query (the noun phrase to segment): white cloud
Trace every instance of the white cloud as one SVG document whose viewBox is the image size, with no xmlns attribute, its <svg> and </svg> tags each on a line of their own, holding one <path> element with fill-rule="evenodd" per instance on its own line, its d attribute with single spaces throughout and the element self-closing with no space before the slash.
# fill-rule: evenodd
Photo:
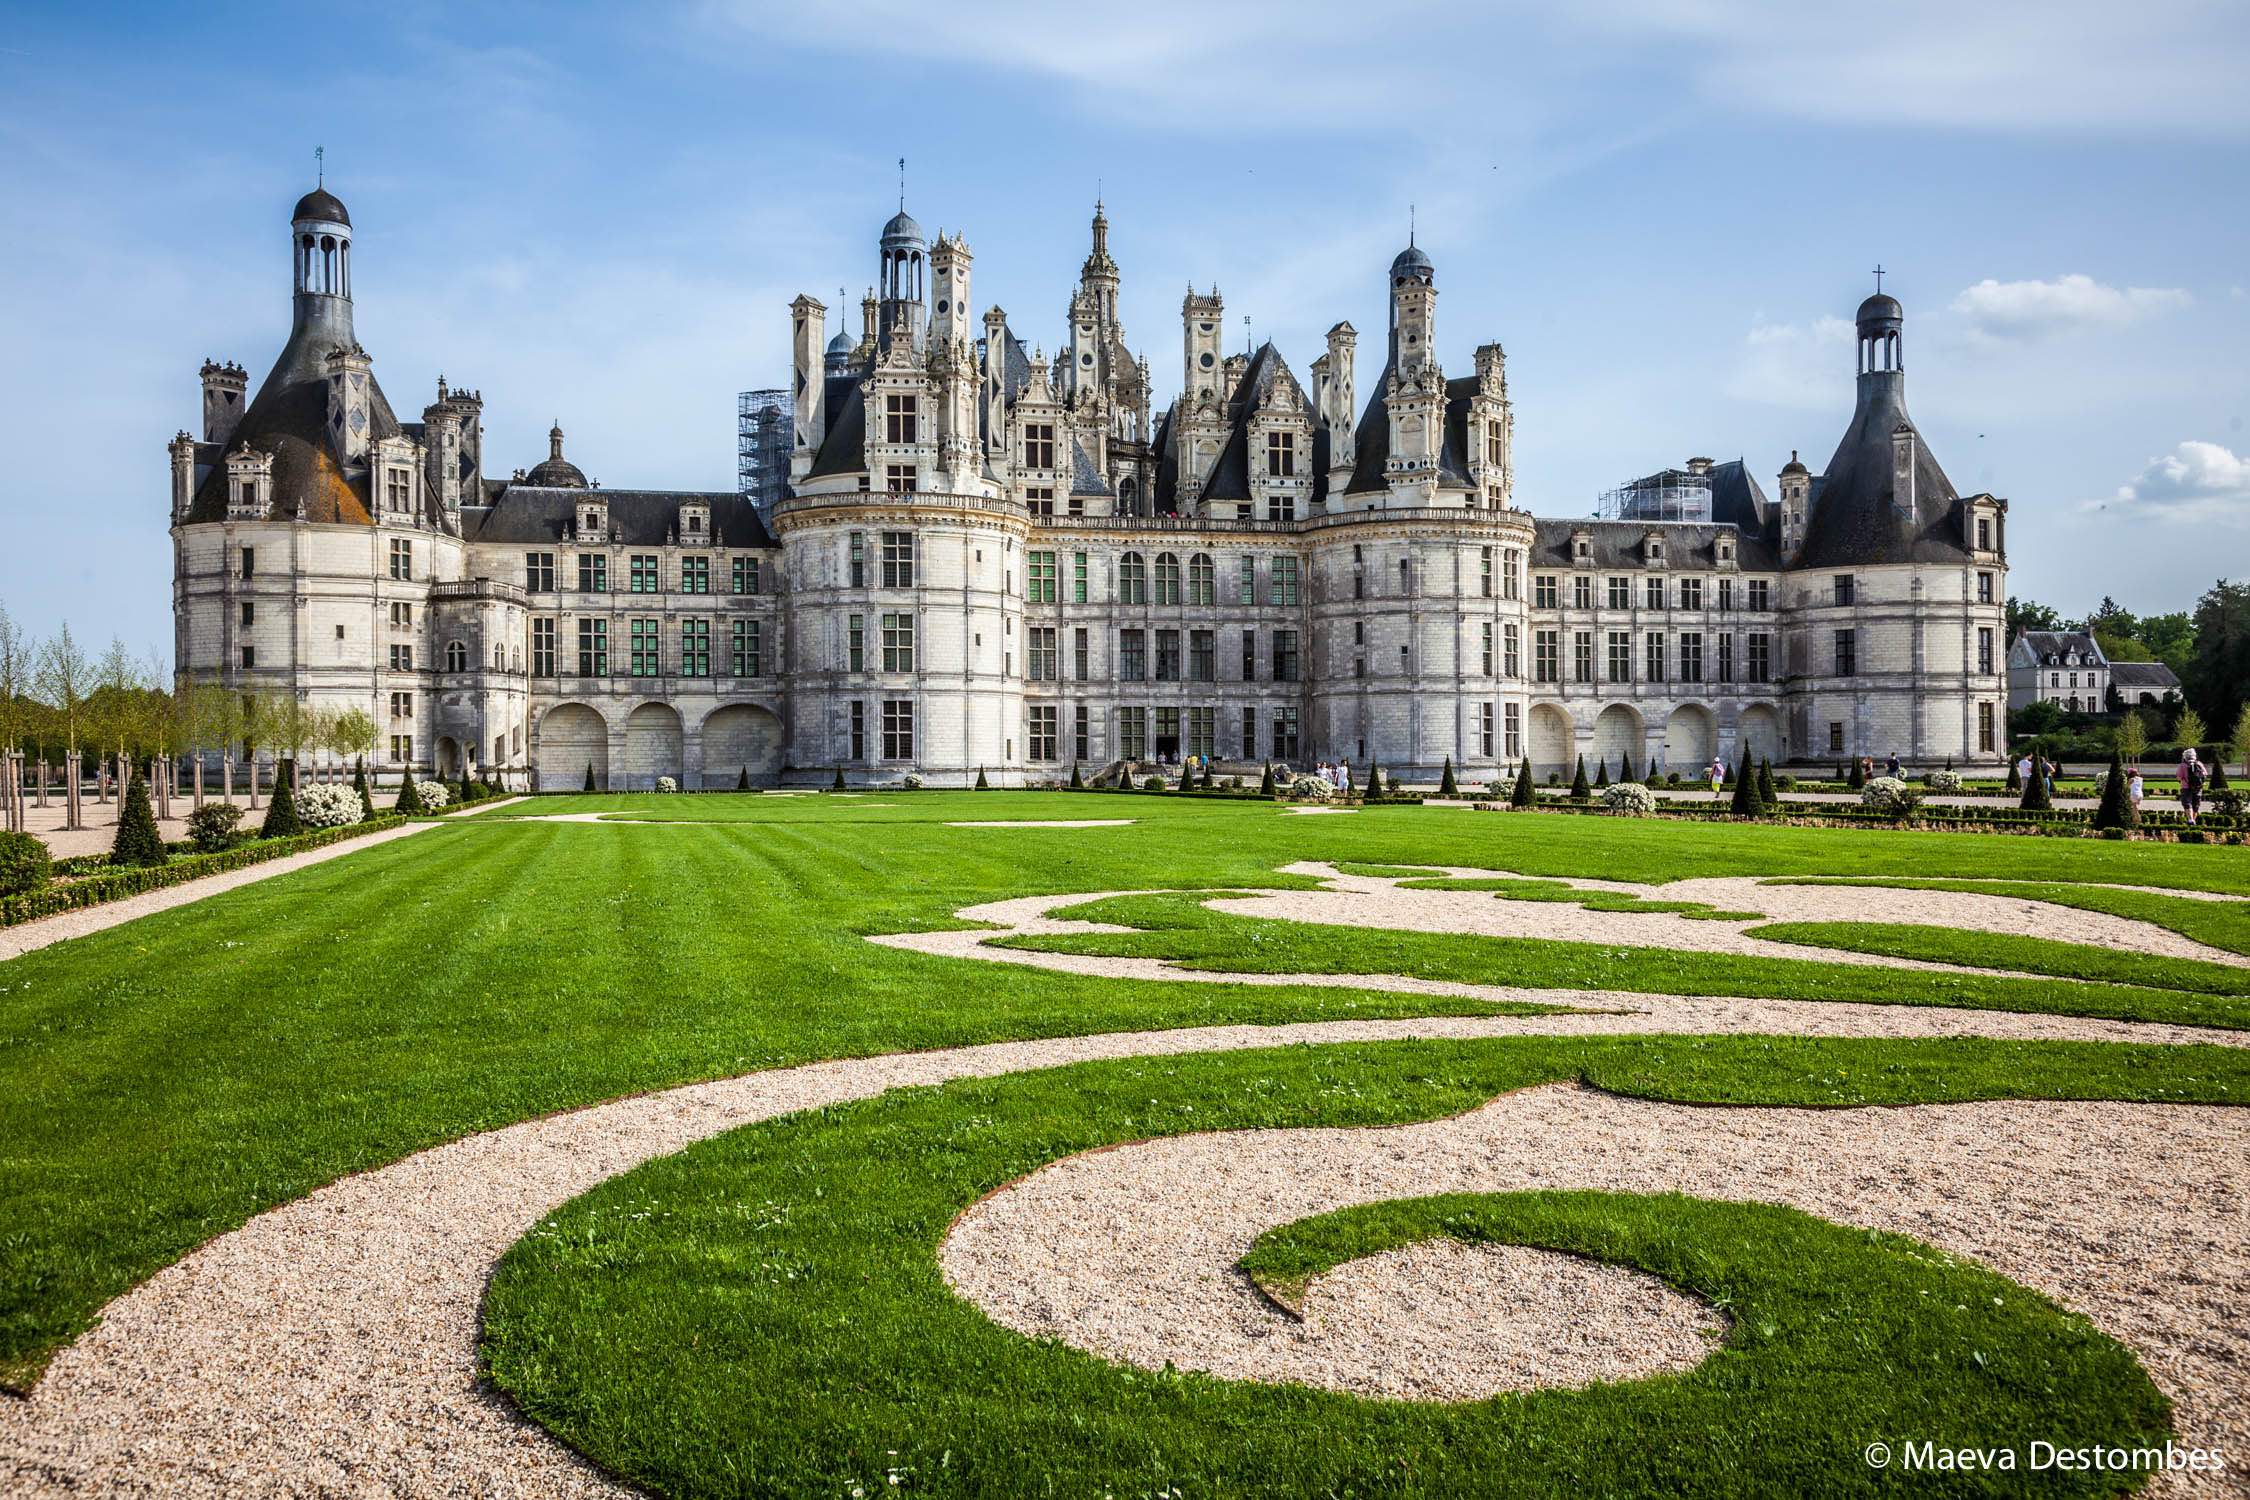
<svg viewBox="0 0 2250 1500">
<path fill-rule="evenodd" d="M 1973 334 L 1996 340 L 2032 340 L 2090 330 L 2123 327 L 2160 313 L 2189 305 L 2192 298 L 2182 289 L 2111 286 L 2075 272 L 2050 280 L 2001 281 L 1988 278 L 1965 289 L 1952 300 L 1951 310 L 1965 319 Z"/>
<path fill-rule="evenodd" d="M 1725 391 L 1734 399 L 1808 410 L 1850 409 L 1851 393 L 1853 324 L 1836 316 L 1823 316 L 1808 323 L 1754 323 L 1745 338 Z"/>
<path fill-rule="evenodd" d="M 2215 522 L 2231 526 L 2250 526 L 2250 459 L 2216 443 L 2192 440 L 2180 443 L 2171 453 L 2151 459 L 2141 473 L 2117 491 L 2116 502 L 2146 509 L 2167 520 L 2186 522 Z"/>
</svg>

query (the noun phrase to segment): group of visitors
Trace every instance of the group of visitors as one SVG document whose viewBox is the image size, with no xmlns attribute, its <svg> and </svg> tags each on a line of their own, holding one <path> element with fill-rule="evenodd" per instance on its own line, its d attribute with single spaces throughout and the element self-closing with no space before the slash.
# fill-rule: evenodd
<svg viewBox="0 0 2250 1500">
<path fill-rule="evenodd" d="M 2041 777 L 2045 795 L 2050 799 L 2053 795 L 2056 764 L 2044 755 L 2027 751 L 2018 760 L 2015 770 L 2019 783 L 2029 786 L 2034 775 Z"/>
<path fill-rule="evenodd" d="M 1352 773 L 1349 763 L 1329 763 L 1323 762 L 1316 767 L 1316 774 L 1340 792 L 1349 792 L 1352 788 Z"/>
</svg>

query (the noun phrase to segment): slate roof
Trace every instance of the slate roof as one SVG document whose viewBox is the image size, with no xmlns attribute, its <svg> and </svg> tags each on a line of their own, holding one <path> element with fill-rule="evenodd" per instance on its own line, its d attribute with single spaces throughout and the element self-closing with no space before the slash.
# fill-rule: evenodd
<svg viewBox="0 0 2250 1500">
<path fill-rule="evenodd" d="M 2112 684 L 2121 691 L 2127 690 L 2163 692 L 2180 690 L 2180 681 L 2172 668 L 2162 662 L 2111 662 L 2110 669 Z"/>
<path fill-rule="evenodd" d="M 1074 435 L 1071 440 L 1072 460 L 1072 478 L 1069 494 L 1075 496 L 1109 496 L 1112 492 L 1108 484 L 1079 440 Z"/>
<path fill-rule="evenodd" d="M 1661 568 L 1718 567 L 1717 541 L 1730 534 L 1736 542 L 1736 566 L 1746 572 L 1778 572 L 1782 566 L 1778 552 L 1766 538 L 1725 523 L 1646 522 L 1534 516 L 1534 543 L 1528 559 L 1532 567 L 1572 567 L 1616 571 L 1649 567 L 1642 554 L 1643 539 L 1650 530 L 1660 531 L 1666 543 Z M 1572 553 L 1572 537 L 1582 529 L 1592 540 L 1592 557 L 1581 563 Z"/>
<path fill-rule="evenodd" d="M 1823 474 L 1813 482 L 1806 531 L 1794 562 L 1797 567 L 1818 568 L 1910 563 L 1957 564 L 1967 559 L 1958 518 L 1959 496 L 1905 410 L 1902 373 L 1886 371 L 1860 375 L 1854 416 Z M 1915 431 L 1914 507 L 1910 515 L 1894 507 L 1893 434 L 1902 424 Z"/>
<path fill-rule="evenodd" d="M 2097 644 L 2089 633 L 2081 631 L 2027 631 L 2019 633 L 2018 641 L 2029 649 L 2037 665 L 2059 665 L 2064 663 L 2073 651 L 2077 652 L 2083 664 L 2101 663 L 2104 658 Z"/>
<path fill-rule="evenodd" d="M 352 224 L 345 207 L 337 197 L 322 188 L 316 188 L 299 199 L 292 213 L 292 221 L 312 220 L 334 222 L 348 227 Z"/>
<path fill-rule="evenodd" d="M 1385 395 L 1396 367 L 1388 362 L 1375 384 L 1355 432 L 1355 462 L 1347 493 L 1360 493 L 1388 488 L 1385 468 L 1391 447 Z M 1444 487 L 1468 489 L 1475 487 L 1468 473 L 1466 428 L 1469 403 L 1477 389 L 1478 381 L 1474 375 L 1447 380 L 1444 428 L 1439 460 L 1439 480 Z"/>
<path fill-rule="evenodd" d="M 570 533 L 580 504 L 595 500 L 607 502 L 609 540 L 624 545 L 662 546 L 677 541 L 679 509 L 686 503 L 701 503 L 709 508 L 713 530 L 728 548 L 769 548 L 778 545 L 750 502 L 735 492 L 691 492 L 648 490 L 594 490 L 509 483 L 502 486 L 486 507 L 464 507 L 462 526 L 465 539 L 483 543 L 559 543 Z"/>
<path fill-rule="evenodd" d="M 337 458 L 327 428 L 326 358 L 333 348 L 353 342 L 348 316 L 339 323 L 306 306 L 335 300 L 300 298 L 290 337 L 222 451 L 217 445 L 198 444 L 196 459 L 202 473 L 187 516 L 191 522 L 224 521 L 228 502 L 223 454 L 247 446 L 274 454 L 272 491 L 275 517 L 334 523 L 373 525 L 367 469 L 348 476 Z M 380 386 L 370 371 L 370 443 L 401 435 L 403 430 Z"/>
<path fill-rule="evenodd" d="M 827 428 L 807 478 L 866 472 L 866 417 L 861 379 L 858 375 L 827 379 L 824 399 L 827 416 Z"/>
<path fill-rule="evenodd" d="M 1253 354 L 1228 402 L 1229 433 L 1203 491 L 1206 500 L 1250 500 L 1249 425 L 1288 366 L 1269 340 Z M 1300 413 L 1309 421 L 1314 417 L 1309 401 L 1305 400 L 1298 385 Z"/>
</svg>

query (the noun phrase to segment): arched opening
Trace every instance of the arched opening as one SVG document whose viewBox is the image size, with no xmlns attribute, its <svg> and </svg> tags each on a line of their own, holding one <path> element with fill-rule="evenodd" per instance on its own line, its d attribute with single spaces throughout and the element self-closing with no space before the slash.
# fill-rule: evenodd
<svg viewBox="0 0 2250 1500">
<path fill-rule="evenodd" d="M 668 704 L 643 702 L 628 716 L 625 727 L 625 761 L 620 789 L 653 790 L 659 777 L 671 777 L 676 781 L 682 776 L 684 737 L 680 715 Z"/>
<path fill-rule="evenodd" d="M 438 738 L 435 748 L 434 766 L 441 779 L 457 779 L 461 770 L 461 749 L 456 740 L 447 736 Z"/>
<path fill-rule="evenodd" d="M 1593 762 L 1609 765 L 1613 778 L 1617 775 L 1620 756 L 1631 754 L 1636 775 L 1645 775 L 1647 768 L 1644 762 L 1645 738 L 1644 722 L 1637 710 L 1622 704 L 1611 704 L 1603 709 L 1594 722 Z"/>
<path fill-rule="evenodd" d="M 776 715 L 761 706 L 730 703 L 712 711 L 703 722 L 701 736 L 703 751 L 703 785 L 707 788 L 733 788 L 745 770 L 753 786 L 767 786 L 776 780 L 782 764 L 782 727 Z"/>
<path fill-rule="evenodd" d="M 1778 714 L 1772 707 L 1760 704 L 1744 708 L 1739 721 L 1737 759 L 1746 766 L 1770 759 L 1783 759 L 1782 730 Z"/>
<path fill-rule="evenodd" d="M 1536 704 L 1531 709 L 1528 726 L 1527 751 L 1535 777 L 1543 780 L 1549 774 L 1569 776 L 1575 768 L 1575 729 L 1569 714 L 1553 704 Z"/>
<path fill-rule="evenodd" d="M 565 703 L 546 710 L 534 728 L 535 766 L 541 791 L 562 791 L 582 789 L 590 767 L 597 788 L 607 790 L 610 785 L 607 723 L 597 711 L 585 704 Z"/>
<path fill-rule="evenodd" d="M 1665 769 L 1686 775 L 1700 772 L 1716 755 L 1716 723 L 1711 711 L 1702 705 L 1686 704 L 1674 709 L 1667 722 L 1664 751 Z"/>
</svg>

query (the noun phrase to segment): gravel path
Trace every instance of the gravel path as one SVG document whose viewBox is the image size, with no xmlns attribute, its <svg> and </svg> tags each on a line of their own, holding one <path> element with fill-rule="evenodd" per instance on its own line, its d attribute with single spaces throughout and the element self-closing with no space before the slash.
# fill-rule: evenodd
<svg viewBox="0 0 2250 1500">
<path fill-rule="evenodd" d="M 2009 1102 L 1836 1111 L 1695 1107 L 1622 1099 L 1567 1084 L 1521 1090 L 1454 1119 L 1387 1130 L 1272 1130 L 1157 1139 L 1067 1158 L 986 1199 L 957 1221 L 940 1256 L 949 1283 L 1006 1327 L 1154 1370 L 1168 1363 L 1238 1379 L 1299 1381 L 1362 1390 L 1344 1370 L 1366 1361 L 1379 1370 L 1430 1358 L 1454 1366 L 1456 1400 L 1510 1388 L 1520 1362 L 1571 1330 L 1548 1320 L 1407 1324 L 1408 1305 L 1358 1298 L 1351 1317 L 1297 1324 L 1271 1309 L 1232 1266 L 1263 1231 L 1359 1202 L 1442 1193 L 1579 1188 L 1790 1204 L 1831 1221 L 1911 1235 L 1986 1265 L 2083 1312 L 2135 1351 L 2174 1402 L 2181 1443 L 2250 1456 L 2250 1304 L 2250 1186 L 2243 1110 L 2199 1106 Z M 1932 1432 L 1884 1434 L 1894 1440 L 1948 1437 Z"/>
<path fill-rule="evenodd" d="M 1132 819 L 1094 819 L 1090 820 L 1002 820 L 949 822 L 945 826 L 967 828 L 1087 828 L 1129 826 L 1138 820 Z"/>
<path fill-rule="evenodd" d="M 439 824 L 413 822 L 312 850 L 88 908 L 64 912 L 0 930 L 0 961 L 135 920 L 414 834 Z"/>
<path fill-rule="evenodd" d="M 2081 1040 L 2250 1046 L 2250 1030 L 1919 1005 L 1667 995 L 1627 991 L 1549 989 L 1436 981 L 1394 974 L 1248 973 L 1185 968 L 1163 959 L 1068 954 L 989 946 L 996 939 L 1018 936 L 1127 933 L 1135 929 L 1048 916 L 1053 910 L 1108 898 L 1156 892 L 1083 892 L 1011 899 L 965 907 L 955 914 L 963 920 L 990 923 L 990 928 L 872 936 L 872 942 L 933 955 L 1008 963 L 1095 977 L 1240 985 L 1304 986 L 1458 997 L 1491 1002 L 1571 1007 L 1581 1013 L 1506 1018 L 1497 1023 L 1527 1035 L 1596 1035 L 1693 1033 L 1916 1038 L 1969 1036 L 2022 1040 Z M 1520 910 L 1543 903 L 1496 901 L 1486 892 L 1476 899 Z M 1212 903 L 1215 908 L 1249 907 L 1258 899 Z M 1301 872 L 1328 868 L 1310 865 L 1290 867 Z M 1406 891 L 1401 899 L 1439 893 Z M 1944 967 L 1895 963 L 1891 967 Z"/>
</svg>

